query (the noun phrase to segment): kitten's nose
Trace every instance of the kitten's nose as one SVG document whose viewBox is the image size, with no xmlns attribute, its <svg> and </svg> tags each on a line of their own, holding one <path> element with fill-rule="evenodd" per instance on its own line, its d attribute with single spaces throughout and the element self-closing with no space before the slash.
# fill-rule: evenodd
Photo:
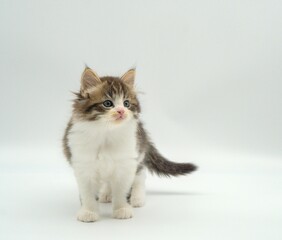
<svg viewBox="0 0 282 240">
<path fill-rule="evenodd" d="M 123 115 L 125 112 L 126 111 L 122 108 L 118 108 L 117 111 L 120 115 Z"/>
</svg>

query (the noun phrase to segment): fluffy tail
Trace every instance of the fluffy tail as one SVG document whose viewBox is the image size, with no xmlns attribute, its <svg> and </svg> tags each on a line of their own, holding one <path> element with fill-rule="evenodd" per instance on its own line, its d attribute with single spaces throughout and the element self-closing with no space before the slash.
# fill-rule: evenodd
<svg viewBox="0 0 282 240">
<path fill-rule="evenodd" d="M 155 147 L 151 145 L 148 150 L 146 154 L 144 162 L 146 167 L 148 168 L 151 173 L 155 173 L 160 176 L 175 176 L 184 175 L 196 170 L 197 168 L 198 167 L 190 163 L 175 163 L 168 160 L 159 153 Z"/>
</svg>

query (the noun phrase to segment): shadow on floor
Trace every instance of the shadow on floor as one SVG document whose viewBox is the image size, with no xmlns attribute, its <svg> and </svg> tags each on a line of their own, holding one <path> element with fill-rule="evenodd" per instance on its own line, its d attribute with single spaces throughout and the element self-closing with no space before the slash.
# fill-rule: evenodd
<svg viewBox="0 0 282 240">
<path fill-rule="evenodd" d="M 169 191 L 163 191 L 153 190 L 150 190 L 146 191 L 147 195 L 153 196 L 157 195 L 174 196 L 195 196 L 206 195 L 209 193 L 193 192 L 185 192 Z"/>
</svg>

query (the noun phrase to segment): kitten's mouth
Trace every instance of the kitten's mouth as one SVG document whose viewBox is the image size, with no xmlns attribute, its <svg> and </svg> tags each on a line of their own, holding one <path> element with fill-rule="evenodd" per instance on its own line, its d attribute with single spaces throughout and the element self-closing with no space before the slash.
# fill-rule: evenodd
<svg viewBox="0 0 282 240">
<path fill-rule="evenodd" d="M 115 121 L 120 121 L 125 119 L 126 117 L 126 115 L 117 115 L 119 116 L 115 117 Z"/>
</svg>

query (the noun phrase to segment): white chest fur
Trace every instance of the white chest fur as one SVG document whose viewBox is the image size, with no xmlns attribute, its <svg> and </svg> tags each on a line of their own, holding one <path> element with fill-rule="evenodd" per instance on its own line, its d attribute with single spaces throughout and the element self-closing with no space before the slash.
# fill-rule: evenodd
<svg viewBox="0 0 282 240">
<path fill-rule="evenodd" d="M 136 134 L 137 123 L 135 120 L 131 120 L 120 126 L 116 126 L 115 128 L 110 128 L 104 123 L 95 121 L 91 122 L 75 122 L 69 134 L 68 138 L 72 156 L 71 162 L 74 168 L 79 171 L 83 172 L 83 174 L 94 174 L 103 180 L 111 177 L 115 173 L 116 169 L 125 168 L 136 169 L 138 162 L 138 156 Z"/>
</svg>

